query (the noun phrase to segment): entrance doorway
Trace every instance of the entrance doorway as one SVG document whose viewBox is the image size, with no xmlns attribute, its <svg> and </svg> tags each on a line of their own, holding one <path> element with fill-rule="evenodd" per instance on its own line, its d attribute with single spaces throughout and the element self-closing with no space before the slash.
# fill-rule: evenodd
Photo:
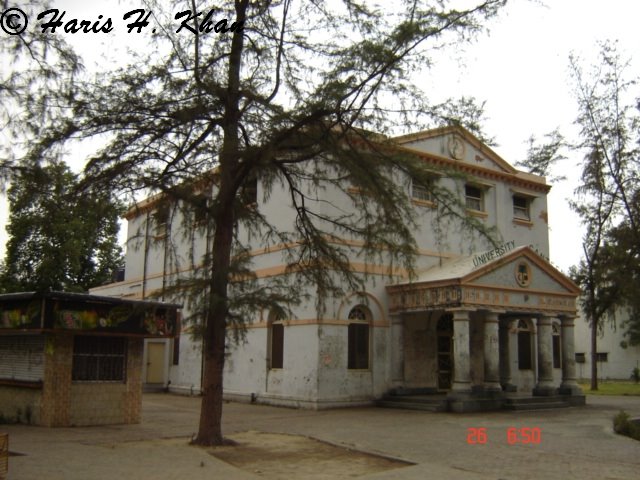
<svg viewBox="0 0 640 480">
<path fill-rule="evenodd" d="M 146 383 L 151 384 L 164 384 L 164 370 L 165 348 L 165 343 L 161 342 L 148 342 L 146 346 L 147 348 L 146 375 Z"/>
<path fill-rule="evenodd" d="M 452 341 L 453 333 L 453 318 L 452 314 L 445 314 L 438 319 L 437 328 L 437 354 L 438 376 L 438 389 L 442 391 L 448 391 L 451 387 L 453 375 L 453 345 Z"/>
</svg>

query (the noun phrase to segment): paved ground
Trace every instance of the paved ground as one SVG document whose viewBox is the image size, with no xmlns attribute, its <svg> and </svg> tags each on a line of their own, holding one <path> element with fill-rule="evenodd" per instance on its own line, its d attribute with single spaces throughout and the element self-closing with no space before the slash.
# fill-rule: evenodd
<svg viewBox="0 0 640 480">
<path fill-rule="evenodd" d="M 614 435 L 611 418 L 622 408 L 634 416 L 640 416 L 640 397 L 588 397 L 587 407 L 532 412 L 503 412 L 487 414 L 448 414 L 373 408 L 342 409 L 327 411 L 309 411 L 230 403 L 225 405 L 224 430 L 226 435 L 249 431 L 299 434 L 356 449 L 406 460 L 415 465 L 359 477 L 369 479 L 608 479 L 640 479 L 640 442 Z M 143 402 L 143 421 L 141 425 L 51 429 L 18 425 L 1 426 L 1 430 L 9 433 L 11 451 L 24 455 L 9 457 L 9 479 L 83 479 L 260 479 L 259 473 L 237 469 L 212 456 L 204 449 L 188 446 L 187 441 L 196 430 L 200 399 L 162 394 L 145 394 Z M 542 436 L 540 445 L 508 445 L 506 432 L 509 427 L 541 428 Z M 486 428 L 487 444 L 467 444 L 468 428 Z M 286 478 L 293 480 L 299 478 L 293 473 Z"/>
</svg>

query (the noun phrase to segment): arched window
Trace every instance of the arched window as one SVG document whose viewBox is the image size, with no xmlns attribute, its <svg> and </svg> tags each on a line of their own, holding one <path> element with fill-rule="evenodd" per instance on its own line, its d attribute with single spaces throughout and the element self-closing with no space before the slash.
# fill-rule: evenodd
<svg viewBox="0 0 640 480">
<path fill-rule="evenodd" d="M 520 370 L 528 370 L 532 369 L 532 340 L 531 329 L 529 323 L 523 320 L 519 320 L 518 323 L 517 335 L 518 339 L 518 366 Z"/>
<path fill-rule="evenodd" d="M 272 311 L 269 316 L 268 325 L 269 334 L 268 335 L 268 353 L 269 369 L 283 369 L 284 351 L 284 329 L 283 318 Z"/>
<path fill-rule="evenodd" d="M 351 309 L 348 315 L 349 324 L 348 327 L 348 369 L 369 369 L 369 329 L 370 313 L 366 307 L 360 305 Z"/>
<path fill-rule="evenodd" d="M 556 323 L 552 323 L 552 337 L 553 359 L 553 368 L 561 368 L 561 343 L 560 328 Z"/>
</svg>

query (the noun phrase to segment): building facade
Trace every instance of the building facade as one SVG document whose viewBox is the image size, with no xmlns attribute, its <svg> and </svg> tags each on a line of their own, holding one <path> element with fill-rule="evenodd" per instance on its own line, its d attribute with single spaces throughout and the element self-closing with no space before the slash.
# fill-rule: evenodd
<svg viewBox="0 0 640 480">
<path fill-rule="evenodd" d="M 14 422 L 54 427 L 139 423 L 141 418 L 143 342 L 145 337 L 169 338 L 175 333 L 178 306 L 147 301 L 143 302 L 65 292 L 23 293 L 0 294 L 0 417 L 6 422 Z"/>
<path fill-rule="evenodd" d="M 626 328 L 624 324 L 628 314 L 621 308 L 612 319 L 608 321 L 597 339 L 597 361 L 598 379 L 603 380 L 629 380 L 635 368 L 640 368 L 640 345 L 629 345 L 624 333 Z M 578 378 L 587 381 L 591 378 L 591 330 L 586 320 L 582 316 L 576 320 L 575 336 L 576 368 Z"/>
<path fill-rule="evenodd" d="M 464 129 L 451 127 L 395 138 L 397 148 L 431 165 L 460 171 L 461 177 L 434 176 L 434 183 L 457 194 L 466 207 L 466 214 L 495 229 L 501 240 L 497 246 L 465 231 L 454 221 L 443 221 L 429 192 L 406 178 L 399 178 L 416 211 L 418 223 L 415 235 L 418 246 L 419 277 L 409 282 L 407 272 L 394 269 L 391 282 L 388 266 L 364 261 L 357 254 L 358 241 L 348 240 L 353 248 L 350 269 L 365 276 L 365 288 L 327 302 L 321 319 L 312 301 L 295 307 L 290 318 L 280 318 L 270 311 L 257 312 L 248 322 L 245 342 L 230 346 L 225 369 L 225 393 L 226 397 L 289 406 L 319 408 L 370 403 L 391 391 L 446 392 L 453 402 L 478 395 L 496 399 L 506 392 L 542 395 L 581 395 L 576 384 L 573 339 L 577 287 L 549 263 L 547 185 L 544 178 L 518 171 Z M 129 236 L 124 281 L 94 289 L 92 293 L 142 299 L 160 293 L 177 277 L 189 277 L 208 248 L 207 234 L 194 227 L 192 236 L 185 235 L 186 213 L 179 211 L 161 214 L 153 198 L 133 207 L 127 216 Z M 201 343 L 191 335 L 186 324 L 177 340 L 147 340 L 145 345 L 146 365 L 142 379 L 149 385 L 167 386 L 174 392 L 199 393 L 201 374 Z M 257 181 L 256 208 L 280 230 L 291 230 L 292 214 L 288 191 L 275 192 L 263 197 L 261 183 Z M 253 268 L 258 279 L 286 274 L 287 266 L 282 254 L 290 245 L 252 245 Z M 321 191 L 336 211 L 347 211 L 354 206 L 346 192 L 329 186 Z"/>
</svg>

